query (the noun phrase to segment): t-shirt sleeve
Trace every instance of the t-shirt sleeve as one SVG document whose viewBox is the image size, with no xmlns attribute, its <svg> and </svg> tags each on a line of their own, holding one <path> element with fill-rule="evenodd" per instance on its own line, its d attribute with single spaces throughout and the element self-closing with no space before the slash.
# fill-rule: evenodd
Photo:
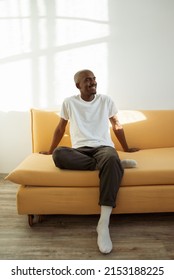
<svg viewBox="0 0 174 280">
<path fill-rule="evenodd" d="M 60 113 L 60 117 L 66 120 L 69 120 L 68 107 L 65 99 L 62 105 Z"/>
<path fill-rule="evenodd" d="M 109 97 L 108 100 L 108 110 L 109 108 L 108 112 L 109 118 L 110 118 L 117 114 L 118 112 L 118 110 L 113 100 Z"/>
</svg>

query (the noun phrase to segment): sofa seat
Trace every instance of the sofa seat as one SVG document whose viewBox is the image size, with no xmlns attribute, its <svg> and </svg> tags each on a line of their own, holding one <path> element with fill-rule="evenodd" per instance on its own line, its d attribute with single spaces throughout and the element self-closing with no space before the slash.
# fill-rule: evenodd
<svg viewBox="0 0 174 280">
<path fill-rule="evenodd" d="M 62 170 L 56 167 L 55 166 L 51 155 L 45 155 L 37 153 L 33 153 L 26 158 L 21 164 L 8 175 L 11 181 L 18 184 L 31 186 L 64 187 L 90 187 L 99 186 L 98 171 L 82 171 Z M 122 180 L 121 187 L 129 186 L 168 185 L 173 185 L 174 163 L 174 147 L 168 148 L 146 149 L 131 154 L 120 151 L 119 155 L 121 159 L 132 158 L 136 160 L 138 164 L 136 168 L 130 169 L 126 169 Z"/>
</svg>

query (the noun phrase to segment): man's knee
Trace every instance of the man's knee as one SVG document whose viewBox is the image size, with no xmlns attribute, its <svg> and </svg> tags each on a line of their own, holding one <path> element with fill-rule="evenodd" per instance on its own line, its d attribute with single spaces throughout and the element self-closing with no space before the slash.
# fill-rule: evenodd
<svg viewBox="0 0 174 280">
<path fill-rule="evenodd" d="M 118 155 L 115 149 L 110 147 L 109 148 L 107 151 L 107 153 L 105 157 L 107 161 L 111 164 L 118 163 L 120 160 Z"/>
<path fill-rule="evenodd" d="M 66 156 L 69 151 L 67 151 L 71 148 L 67 147 L 63 147 L 63 146 L 61 147 L 57 147 L 53 152 L 52 157 L 54 162 L 56 166 L 56 167 L 63 168 L 63 162 L 66 157 Z"/>
<path fill-rule="evenodd" d="M 116 155 L 118 154 L 110 154 L 112 155 L 108 155 L 108 162 L 109 160 L 110 164 L 114 164 L 119 162 L 120 160 L 118 156 Z"/>
</svg>

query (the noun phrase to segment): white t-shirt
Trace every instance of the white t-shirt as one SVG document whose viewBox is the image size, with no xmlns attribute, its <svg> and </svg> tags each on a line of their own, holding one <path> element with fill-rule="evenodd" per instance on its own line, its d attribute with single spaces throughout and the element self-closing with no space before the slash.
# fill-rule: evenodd
<svg viewBox="0 0 174 280">
<path fill-rule="evenodd" d="M 60 116 L 64 119 L 70 121 L 70 131 L 72 146 L 74 148 L 76 148 L 84 146 L 95 147 L 103 145 L 115 147 L 111 139 L 110 134 L 109 122 L 109 118 L 113 116 L 118 112 L 116 108 L 114 103 L 110 97 L 105 95 L 96 94 L 94 99 L 89 102 L 83 100 L 80 95 L 72 96 L 65 99 L 62 105 Z"/>
</svg>

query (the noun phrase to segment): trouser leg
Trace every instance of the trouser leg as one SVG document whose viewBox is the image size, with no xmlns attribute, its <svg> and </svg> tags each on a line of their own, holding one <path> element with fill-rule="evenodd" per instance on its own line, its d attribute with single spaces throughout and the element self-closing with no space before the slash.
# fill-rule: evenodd
<svg viewBox="0 0 174 280">
<path fill-rule="evenodd" d="M 100 185 L 100 190 L 99 205 L 110 206 L 115 207 L 116 205 L 116 198 L 119 188 L 123 175 L 124 171 L 122 166 L 118 155 L 115 149 L 111 147 L 104 146 L 98 148 L 94 156 L 97 162 L 97 168 L 99 169 Z"/>
<path fill-rule="evenodd" d="M 52 156 L 53 158 L 53 160 L 56 166 L 62 169 L 77 170 L 95 170 L 96 168 L 96 160 L 90 156 L 89 156 L 85 153 L 85 149 L 76 149 L 68 147 L 59 147 L 55 149 Z"/>
<path fill-rule="evenodd" d="M 122 178 L 124 170 L 122 166 L 118 155 L 115 149 L 111 147 L 105 146 L 99 146 L 101 147 L 94 148 L 84 147 L 76 149 L 67 147 L 59 147 L 54 150 L 53 155 L 53 159 L 56 166 L 62 169 L 77 170 L 96 170 L 96 164 L 99 171 L 100 183 L 100 188 L 99 205 L 115 207 L 116 203 L 116 198 Z"/>
</svg>

